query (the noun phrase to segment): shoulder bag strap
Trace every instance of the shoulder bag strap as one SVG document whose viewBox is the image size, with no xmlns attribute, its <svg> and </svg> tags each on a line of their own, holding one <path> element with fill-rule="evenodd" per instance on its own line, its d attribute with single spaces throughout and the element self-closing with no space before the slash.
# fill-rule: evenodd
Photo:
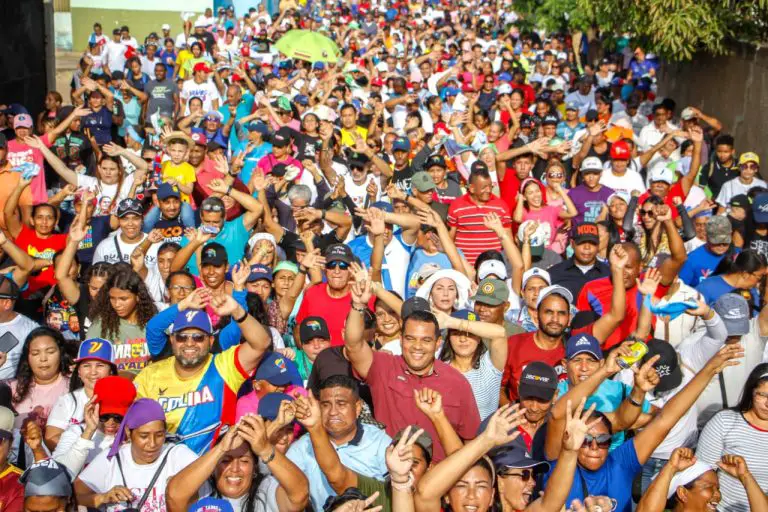
<svg viewBox="0 0 768 512">
<path fill-rule="evenodd" d="M 128 488 L 128 485 L 125 478 L 123 469 L 121 461 L 120 455 L 121 454 L 117 453 L 116 458 L 118 466 L 120 472 L 124 487 Z"/>
<path fill-rule="evenodd" d="M 118 254 L 119 262 L 123 262 L 123 255 L 121 250 L 117 239 L 119 236 L 119 234 L 116 234 L 113 238 L 113 240 L 116 250 Z"/>
<path fill-rule="evenodd" d="M 169 455 L 173 448 L 173 445 L 166 453 L 162 460 L 160 465 L 153 476 L 147 488 L 141 498 L 136 508 L 140 511 L 148 498 L 159 476 L 165 465 Z"/>
</svg>

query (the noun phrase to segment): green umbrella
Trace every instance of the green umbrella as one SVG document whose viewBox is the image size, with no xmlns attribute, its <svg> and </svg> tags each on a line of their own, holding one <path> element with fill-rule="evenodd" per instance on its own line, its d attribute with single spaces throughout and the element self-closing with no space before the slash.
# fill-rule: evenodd
<svg viewBox="0 0 768 512">
<path fill-rule="evenodd" d="M 340 52 L 336 44 L 329 38 L 319 33 L 308 30 L 303 30 L 295 29 L 288 32 L 275 43 L 275 47 L 289 58 L 298 59 L 308 61 L 313 63 L 318 62 L 335 62 L 339 60 L 340 56 Z"/>
</svg>

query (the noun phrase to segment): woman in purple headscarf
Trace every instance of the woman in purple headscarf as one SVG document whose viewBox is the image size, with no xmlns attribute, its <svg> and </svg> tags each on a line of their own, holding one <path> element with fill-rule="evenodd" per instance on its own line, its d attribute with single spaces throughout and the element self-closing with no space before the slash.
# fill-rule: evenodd
<svg viewBox="0 0 768 512">
<path fill-rule="evenodd" d="M 165 490 L 169 479 L 197 458 L 196 454 L 184 445 L 177 445 L 166 442 L 166 425 L 165 414 L 161 405 L 152 399 L 142 398 L 133 403 L 126 414 L 110 450 L 101 452 L 74 482 L 78 504 L 111 512 L 128 508 L 148 512 L 165 509 Z M 209 493 L 206 486 L 201 495 L 205 496 Z"/>
</svg>

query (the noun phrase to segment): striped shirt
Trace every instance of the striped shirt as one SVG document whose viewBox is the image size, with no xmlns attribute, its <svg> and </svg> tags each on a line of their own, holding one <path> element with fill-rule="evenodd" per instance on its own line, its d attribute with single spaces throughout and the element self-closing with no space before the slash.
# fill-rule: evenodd
<svg viewBox="0 0 768 512">
<path fill-rule="evenodd" d="M 696 455 L 698 460 L 714 466 L 724 454 L 740 455 L 744 458 L 750 471 L 764 492 L 768 492 L 768 459 L 765 455 L 764 447 L 768 445 L 768 431 L 758 429 L 746 421 L 740 412 L 729 410 L 724 410 L 717 414 L 707 423 L 699 439 Z M 722 496 L 718 509 L 730 512 L 746 512 L 750 510 L 745 489 L 738 480 L 722 471 L 719 474 L 720 489 Z"/>
<path fill-rule="evenodd" d="M 491 230 L 484 226 L 483 218 L 490 213 L 496 213 L 500 218 L 504 227 L 509 228 L 512 222 L 510 211 L 507 205 L 504 201 L 493 195 L 487 203 L 483 205 L 476 204 L 468 193 L 453 202 L 449 208 L 448 217 L 448 225 L 452 228 L 456 228 L 455 244 L 464 254 L 469 264 L 473 265 L 478 255 L 487 250 L 501 250 L 501 242 L 498 236 Z"/>
<path fill-rule="evenodd" d="M 462 374 L 469 382 L 478 407 L 481 421 L 495 412 L 499 406 L 499 390 L 501 387 L 503 372 L 495 367 L 491 360 L 490 351 L 486 351 L 481 357 L 479 363 L 479 368 L 473 368 Z"/>
</svg>

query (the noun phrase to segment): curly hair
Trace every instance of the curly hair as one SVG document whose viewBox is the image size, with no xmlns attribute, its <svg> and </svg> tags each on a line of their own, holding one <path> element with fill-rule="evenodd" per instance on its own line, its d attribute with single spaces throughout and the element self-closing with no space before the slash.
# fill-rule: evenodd
<svg viewBox="0 0 768 512">
<path fill-rule="evenodd" d="M 94 321 L 101 319 L 101 337 L 112 339 L 118 335 L 120 324 L 120 318 L 112 306 L 110 300 L 109 293 L 112 288 L 130 292 L 136 296 L 137 302 L 136 306 L 138 326 L 144 329 L 148 322 L 157 312 L 154 302 L 142 278 L 132 270 L 119 270 L 113 274 L 101 289 L 91 305 L 89 316 Z"/>
<path fill-rule="evenodd" d="M 13 404 L 17 405 L 27 397 L 35 384 L 33 372 L 29 360 L 30 345 L 36 339 L 42 337 L 49 337 L 53 339 L 56 344 L 59 351 L 59 373 L 65 377 L 70 375 L 73 361 L 67 350 L 67 342 L 61 332 L 46 326 L 42 326 L 34 329 L 29 333 L 24 342 L 15 376 L 16 382 L 16 390 L 12 397 Z"/>
</svg>

